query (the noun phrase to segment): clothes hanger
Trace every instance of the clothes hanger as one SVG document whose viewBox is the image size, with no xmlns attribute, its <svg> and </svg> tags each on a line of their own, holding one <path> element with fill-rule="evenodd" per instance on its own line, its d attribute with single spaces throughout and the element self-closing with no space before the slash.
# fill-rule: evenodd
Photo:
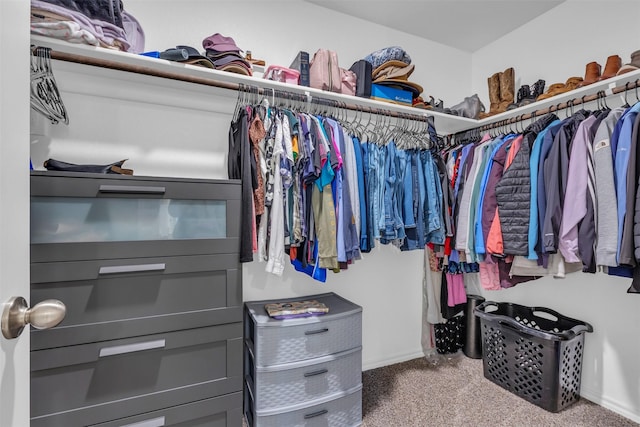
<svg viewBox="0 0 640 427">
<path fill-rule="evenodd" d="M 629 88 L 629 83 L 628 81 L 625 85 L 624 98 L 625 104 L 621 107 L 625 108 L 629 108 L 630 106 L 630 105 L 627 99 L 627 96 Z"/>
<path fill-rule="evenodd" d="M 610 110 L 610 108 L 607 103 L 606 100 L 606 95 L 604 91 L 602 90 L 597 93 L 601 96 L 601 99 L 605 109 L 608 110 Z"/>
<path fill-rule="evenodd" d="M 66 109 L 60 95 L 56 81 L 52 71 L 51 56 L 51 48 L 39 47 L 31 47 L 30 99 L 32 108 L 38 112 L 46 116 L 54 125 L 61 121 L 68 125 L 69 119 Z"/>
</svg>

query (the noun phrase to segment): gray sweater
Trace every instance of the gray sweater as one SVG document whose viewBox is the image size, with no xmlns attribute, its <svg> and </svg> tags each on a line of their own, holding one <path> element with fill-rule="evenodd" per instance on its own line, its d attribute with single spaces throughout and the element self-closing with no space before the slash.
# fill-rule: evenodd
<svg viewBox="0 0 640 427">
<path fill-rule="evenodd" d="M 617 250 L 617 237 L 618 223 L 616 206 L 617 202 L 614 181 L 613 161 L 610 143 L 610 137 L 617 122 L 624 112 L 626 108 L 616 108 L 602 121 L 596 132 L 593 142 L 595 176 L 596 180 L 596 199 L 597 203 L 596 214 L 597 239 L 596 246 L 596 264 L 600 266 L 617 266 L 616 254 Z"/>
</svg>

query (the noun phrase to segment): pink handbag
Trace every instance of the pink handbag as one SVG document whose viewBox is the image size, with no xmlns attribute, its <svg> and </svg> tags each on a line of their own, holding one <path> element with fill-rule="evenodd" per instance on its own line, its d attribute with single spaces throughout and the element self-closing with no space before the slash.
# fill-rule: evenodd
<svg viewBox="0 0 640 427">
<path fill-rule="evenodd" d="M 310 86 L 318 89 L 340 93 L 341 91 L 341 78 L 337 54 L 336 52 L 324 49 L 319 49 L 314 55 L 310 63 Z"/>
<path fill-rule="evenodd" d="M 340 93 L 355 96 L 356 92 L 357 84 L 357 78 L 356 74 L 352 71 L 340 68 L 341 82 L 341 88 Z"/>
<path fill-rule="evenodd" d="M 286 83 L 298 85 L 299 81 L 300 73 L 296 70 L 276 65 L 269 65 L 267 69 L 264 74 L 264 78 L 270 80 Z"/>
</svg>

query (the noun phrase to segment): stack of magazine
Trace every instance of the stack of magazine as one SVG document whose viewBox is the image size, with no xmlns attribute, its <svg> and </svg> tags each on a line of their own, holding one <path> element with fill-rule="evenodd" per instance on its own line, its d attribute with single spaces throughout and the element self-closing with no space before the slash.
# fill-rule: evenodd
<svg viewBox="0 0 640 427">
<path fill-rule="evenodd" d="M 276 319 L 287 319 L 323 315 L 328 313 L 329 309 L 325 304 L 314 300 L 310 300 L 306 301 L 302 301 L 265 304 L 265 308 L 269 316 Z"/>
</svg>

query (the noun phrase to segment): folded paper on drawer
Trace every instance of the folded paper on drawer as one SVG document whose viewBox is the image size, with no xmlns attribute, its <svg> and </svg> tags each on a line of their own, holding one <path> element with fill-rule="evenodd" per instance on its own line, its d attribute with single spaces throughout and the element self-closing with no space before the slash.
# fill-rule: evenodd
<svg viewBox="0 0 640 427">
<path fill-rule="evenodd" d="M 265 309 L 270 317 L 278 319 L 305 317 L 321 315 L 328 313 L 330 309 L 323 303 L 319 302 L 316 300 L 309 300 L 307 301 L 299 301 L 265 304 Z"/>
</svg>

